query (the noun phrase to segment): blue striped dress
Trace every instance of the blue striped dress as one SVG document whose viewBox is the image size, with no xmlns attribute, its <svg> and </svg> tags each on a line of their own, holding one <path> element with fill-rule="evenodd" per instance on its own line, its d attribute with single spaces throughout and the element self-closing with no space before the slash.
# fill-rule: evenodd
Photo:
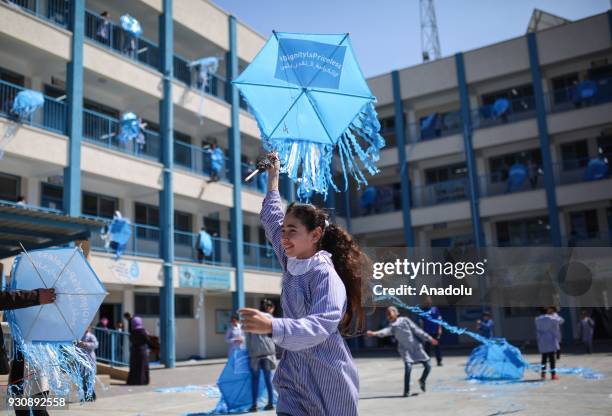
<svg viewBox="0 0 612 416">
<path fill-rule="evenodd" d="M 279 394 L 277 413 L 295 416 L 350 416 L 358 414 L 357 406 L 359 384 L 357 370 L 346 344 L 338 330 L 338 325 L 344 315 L 347 303 L 345 287 L 335 270 L 329 253 L 321 250 L 314 256 L 311 268 L 302 275 L 294 276 L 287 271 L 287 258 L 281 245 L 282 226 L 284 215 L 278 191 L 269 191 L 264 199 L 261 214 L 261 220 L 267 236 L 283 268 L 281 302 L 284 318 L 274 318 L 272 336 L 275 343 L 284 349 L 273 382 Z"/>
</svg>

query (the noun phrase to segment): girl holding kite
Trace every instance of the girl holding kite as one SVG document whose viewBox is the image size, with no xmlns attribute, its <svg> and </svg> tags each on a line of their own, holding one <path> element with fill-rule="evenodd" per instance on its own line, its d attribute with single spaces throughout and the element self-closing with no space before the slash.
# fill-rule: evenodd
<svg viewBox="0 0 612 416">
<path fill-rule="evenodd" d="M 274 152 L 267 155 L 273 167 L 269 168 L 267 192 L 260 215 L 263 226 L 283 269 L 281 302 L 284 318 L 272 318 L 255 309 L 246 308 L 239 310 L 243 331 L 259 334 L 270 334 L 274 342 L 284 350 L 274 378 L 274 384 L 279 394 L 277 409 L 279 415 L 303 416 L 314 415 L 350 416 L 358 414 L 358 373 L 349 350 L 342 336 L 354 329 L 361 331 L 364 326 L 365 316 L 361 300 L 362 271 L 368 260 L 348 233 L 336 224 L 329 224 L 327 213 L 310 204 L 291 204 L 284 214 L 281 205 L 281 198 L 278 190 L 280 165 L 278 154 Z"/>
</svg>

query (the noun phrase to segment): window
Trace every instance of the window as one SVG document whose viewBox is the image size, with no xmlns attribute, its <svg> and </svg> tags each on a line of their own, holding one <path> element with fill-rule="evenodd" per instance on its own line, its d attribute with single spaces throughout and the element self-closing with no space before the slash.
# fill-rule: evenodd
<svg viewBox="0 0 612 416">
<path fill-rule="evenodd" d="M 395 128 L 395 116 L 390 116 L 392 117 L 388 117 L 380 119 L 381 128 L 381 132 L 384 133 L 389 132 L 393 132 Z"/>
<path fill-rule="evenodd" d="M 521 163 L 528 167 L 531 162 L 537 166 L 542 166 L 541 153 L 539 149 L 531 149 L 533 150 L 528 150 L 505 155 L 493 157 L 489 159 L 489 164 L 491 176 L 491 182 L 495 182 L 506 181 L 508 178 L 508 171 L 511 166 L 517 163 Z"/>
<path fill-rule="evenodd" d="M 599 154 L 600 153 L 601 154 L 610 161 L 612 161 L 612 135 L 604 135 L 599 137 L 597 141 Z"/>
<path fill-rule="evenodd" d="M 25 77 L 22 75 L 4 68 L 0 67 L 0 80 L 16 85 L 20 86 L 24 86 L 25 82 Z"/>
<path fill-rule="evenodd" d="M 491 106 L 499 99 L 504 98 L 510 100 L 510 113 L 518 113 L 535 109 L 535 104 L 533 96 L 533 86 L 528 84 L 492 93 L 486 94 L 482 96 L 482 102 L 483 106 Z"/>
<path fill-rule="evenodd" d="M 119 199 L 103 195 L 87 192 L 82 192 L 82 210 L 83 214 L 105 218 L 112 218 L 114 213 L 118 208 L 118 200 Z"/>
<path fill-rule="evenodd" d="M 159 208 L 151 205 L 140 203 L 135 203 L 135 223 L 137 224 L 149 226 L 149 227 L 135 227 L 136 231 L 137 237 L 147 239 L 158 240 L 160 236 L 159 229 L 151 229 L 150 227 L 159 227 Z"/>
<path fill-rule="evenodd" d="M 135 307 L 135 315 L 144 316 L 159 316 L 160 312 L 160 298 L 159 294 L 137 293 L 134 295 Z M 175 295 L 175 317 L 180 318 L 193 318 L 193 296 L 189 295 Z"/>
<path fill-rule="evenodd" d="M 192 214 L 178 211 L 174 211 L 174 225 L 175 231 L 183 232 L 175 235 L 175 243 L 179 244 L 192 246 Z M 190 234 L 183 234 L 188 233 Z"/>
<path fill-rule="evenodd" d="M 174 162 L 178 165 L 185 167 L 191 168 L 192 164 L 191 147 L 191 137 L 178 131 L 174 131 Z"/>
<path fill-rule="evenodd" d="M 208 216 L 203 218 L 204 227 L 208 233 L 212 236 L 221 236 L 221 223 L 219 219 L 219 213 L 213 213 Z"/>
<path fill-rule="evenodd" d="M 525 246 L 546 245 L 550 244 L 550 228 L 547 217 L 537 217 L 533 218 L 499 222 L 496 225 L 498 246 Z"/>
<path fill-rule="evenodd" d="M 41 206 L 43 207 L 60 210 L 63 210 L 63 187 L 58 185 L 54 185 L 46 183 L 41 183 Z"/>
<path fill-rule="evenodd" d="M 554 93 L 554 100 L 555 104 L 557 104 L 569 101 L 572 99 L 572 90 L 578 83 L 578 76 L 576 72 L 571 74 L 564 75 L 552 79 L 552 86 Z"/>
<path fill-rule="evenodd" d="M 453 165 L 426 169 L 425 171 L 426 185 L 454 180 L 465 178 L 467 175 L 467 168 L 465 163 L 461 163 Z"/>
<path fill-rule="evenodd" d="M 243 225 L 243 239 L 244 243 L 249 243 L 251 242 L 250 233 L 250 229 L 251 227 L 247 225 Z M 244 255 L 249 255 L 251 251 L 250 249 L 250 245 L 248 244 L 244 244 Z"/>
<path fill-rule="evenodd" d="M 588 78 L 594 80 L 603 80 L 612 78 L 612 65 L 605 64 L 599 65 L 588 70 Z"/>
<path fill-rule="evenodd" d="M 599 231 L 597 211 L 593 209 L 594 210 L 588 210 L 570 213 L 570 229 L 571 227 L 570 239 L 579 239 L 579 240 L 595 238 Z"/>
<path fill-rule="evenodd" d="M 0 173 L 0 199 L 15 202 L 17 201 L 20 195 L 20 177 L 8 174 Z"/>
<path fill-rule="evenodd" d="M 120 115 L 119 111 L 113 108 L 97 102 L 86 99 L 85 98 L 83 104 L 83 108 L 101 114 L 105 115 L 112 118 L 118 119 Z"/>
<path fill-rule="evenodd" d="M 588 146 L 586 140 L 583 140 L 561 145 L 562 165 L 564 171 L 577 169 L 585 167 L 588 163 Z"/>
</svg>

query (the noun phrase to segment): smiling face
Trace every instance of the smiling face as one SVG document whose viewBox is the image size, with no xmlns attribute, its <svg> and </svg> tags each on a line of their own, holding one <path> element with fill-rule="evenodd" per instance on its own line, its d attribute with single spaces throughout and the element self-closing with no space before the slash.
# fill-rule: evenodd
<svg viewBox="0 0 612 416">
<path fill-rule="evenodd" d="M 287 214 L 284 219 L 282 230 L 281 244 L 285 252 L 288 257 L 296 257 L 300 259 L 308 258 L 315 254 L 317 250 L 317 246 L 322 234 L 322 228 L 316 227 L 313 231 L 309 231 L 305 225 L 299 221 L 300 220 L 291 214 Z"/>
</svg>

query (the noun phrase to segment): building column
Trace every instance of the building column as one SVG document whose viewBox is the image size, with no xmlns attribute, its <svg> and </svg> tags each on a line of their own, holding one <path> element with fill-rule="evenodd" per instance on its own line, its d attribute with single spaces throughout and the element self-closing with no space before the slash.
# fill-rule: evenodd
<svg viewBox="0 0 612 416">
<path fill-rule="evenodd" d="M 243 220 L 241 204 L 241 190 L 242 186 L 241 169 L 241 157 L 239 118 L 239 95 L 237 87 L 231 83 L 238 75 L 237 36 L 236 20 L 235 16 L 229 16 L 229 49 L 227 63 L 227 76 L 228 82 L 227 86 L 229 94 L 231 107 L 231 125 L 228 139 L 230 155 L 230 178 L 233 185 L 233 206 L 230 213 L 232 264 L 235 270 L 235 286 L 236 290 L 233 294 L 233 306 L 234 310 L 245 307 L 244 272 L 243 231 Z"/>
<path fill-rule="evenodd" d="M 485 245 L 484 236 L 479 209 L 478 173 L 472 143 L 472 131 L 470 103 L 465 73 L 465 66 L 462 52 L 455 55 L 455 60 L 461 107 L 461 112 L 463 129 L 464 149 L 468 173 L 470 205 L 472 220 L 474 242 L 477 249 L 481 248 Z"/>
<path fill-rule="evenodd" d="M 397 146 L 398 158 L 400 168 L 401 190 L 402 209 L 403 219 L 404 241 L 407 247 L 414 247 L 414 239 L 411 220 L 411 202 L 410 183 L 408 165 L 406 155 L 406 134 L 404 119 L 404 112 L 403 103 L 401 95 L 401 88 L 399 76 L 399 72 L 396 70 L 391 73 L 394 102 L 395 122 L 395 133 Z"/>
<path fill-rule="evenodd" d="M 163 76 L 162 83 L 162 99 L 160 103 L 160 136 L 162 145 L 163 185 L 159 195 L 160 207 L 161 242 L 161 255 L 163 262 L 163 285 L 160 289 L 160 320 L 161 360 L 167 368 L 175 368 L 175 319 L 173 275 L 174 249 L 174 213 L 172 172 L 173 166 L 173 113 L 172 90 L 173 66 L 173 29 L 172 0 L 163 0 L 162 13 L 159 18 L 160 60 L 160 70 Z"/>
<path fill-rule="evenodd" d="M 536 38 L 534 33 L 528 33 L 527 38 L 529 57 L 537 117 L 538 132 L 542 157 L 542 167 L 544 174 L 544 181 L 546 193 L 547 205 L 552 245 L 557 247 L 561 247 L 561 234 L 558 207 L 557 207 L 555 183 L 554 173 L 550 148 L 550 140 L 547 126 L 546 113 L 546 109 L 542 84 L 542 80 L 539 62 Z"/>
<path fill-rule="evenodd" d="M 64 212 L 71 216 L 80 216 L 81 212 L 81 155 L 83 92 L 83 55 L 85 12 L 85 0 L 72 0 L 70 4 L 70 28 L 72 32 L 71 45 L 71 60 L 67 66 L 67 134 L 69 138 L 68 149 L 68 165 L 64 170 L 64 187 L 63 202 Z"/>
</svg>

